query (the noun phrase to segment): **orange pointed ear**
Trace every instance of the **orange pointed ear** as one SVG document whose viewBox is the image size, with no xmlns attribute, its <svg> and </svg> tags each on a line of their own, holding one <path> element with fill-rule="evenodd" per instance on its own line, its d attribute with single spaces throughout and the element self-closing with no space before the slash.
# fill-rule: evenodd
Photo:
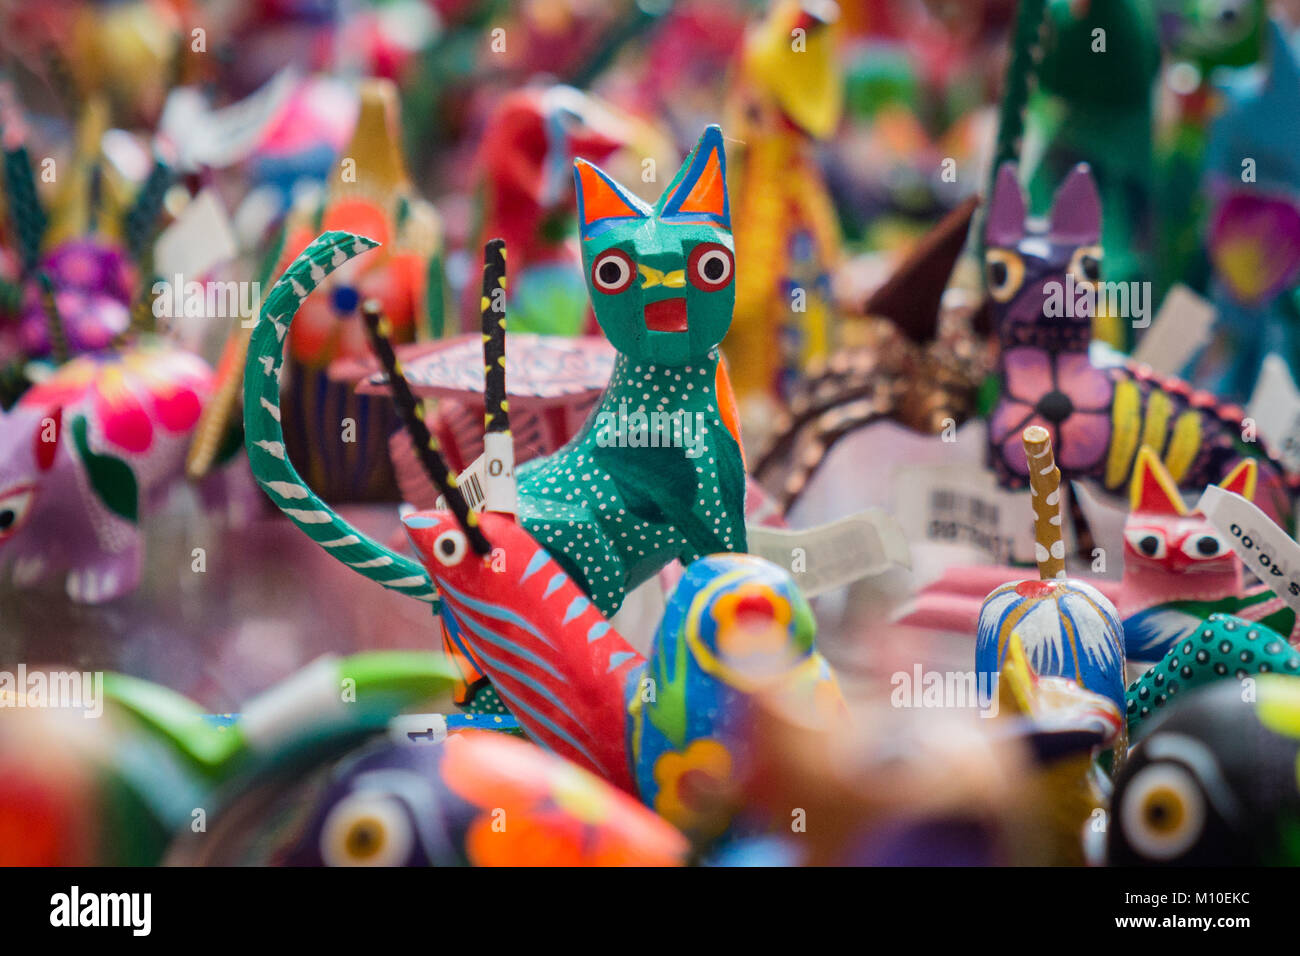
<svg viewBox="0 0 1300 956">
<path fill-rule="evenodd" d="M 715 125 L 706 128 L 695 148 L 656 206 L 661 220 L 690 222 L 707 221 L 730 229 L 730 213 L 726 183 L 725 152 L 720 128 Z"/>
<path fill-rule="evenodd" d="M 1258 473 L 1258 465 L 1256 460 L 1248 458 L 1240 462 L 1219 485 L 1223 489 L 1240 495 L 1248 500 L 1253 500 L 1256 488 Z"/>
<path fill-rule="evenodd" d="M 599 235 L 617 221 L 650 217 L 652 211 L 636 197 L 617 183 L 600 169 L 584 160 L 577 159 L 574 167 L 580 230 L 583 240 Z"/>
<path fill-rule="evenodd" d="M 1184 516 L 1189 513 L 1175 483 L 1155 452 L 1144 445 L 1139 450 L 1130 488 L 1130 512 L 1135 513 Z"/>
</svg>

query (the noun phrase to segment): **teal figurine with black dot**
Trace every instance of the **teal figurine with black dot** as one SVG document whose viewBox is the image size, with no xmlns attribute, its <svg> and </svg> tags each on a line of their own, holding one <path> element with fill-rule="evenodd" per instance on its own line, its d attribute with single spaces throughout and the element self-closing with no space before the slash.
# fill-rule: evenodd
<svg viewBox="0 0 1300 956">
<path fill-rule="evenodd" d="M 1285 637 L 1263 624 L 1227 614 L 1213 614 L 1206 619 L 1201 628 L 1170 648 L 1163 659 L 1153 665 L 1127 688 L 1126 711 L 1130 741 L 1144 734 L 1148 721 L 1168 709 L 1174 699 L 1204 685 L 1231 677 L 1240 681 L 1270 672 L 1300 677 L 1300 651 L 1289 645 Z"/>
</svg>

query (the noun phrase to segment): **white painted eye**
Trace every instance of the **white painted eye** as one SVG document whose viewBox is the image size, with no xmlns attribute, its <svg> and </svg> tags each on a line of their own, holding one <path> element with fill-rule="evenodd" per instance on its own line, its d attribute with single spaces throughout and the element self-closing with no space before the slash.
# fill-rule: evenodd
<svg viewBox="0 0 1300 956">
<path fill-rule="evenodd" d="M 1205 801 L 1197 782 L 1188 771 L 1173 763 L 1152 763 L 1136 773 L 1125 790 L 1120 811 L 1120 821 L 1130 846 L 1142 855 L 1155 860 L 1170 860 L 1186 852 L 1200 836 L 1205 823 L 1206 811 Z"/>
<path fill-rule="evenodd" d="M 615 294 L 625 291 L 631 284 L 637 273 L 632 260 L 628 254 L 618 249 L 610 249 L 597 256 L 592 265 L 591 275 L 593 284 L 600 291 L 607 294 Z"/>
<path fill-rule="evenodd" d="M 1124 531 L 1125 540 L 1135 553 L 1143 557 L 1153 559 L 1163 559 L 1167 552 L 1167 543 L 1164 534 L 1157 529 L 1137 528 Z"/>
<path fill-rule="evenodd" d="M 725 246 L 715 243 L 703 243 L 695 247 L 690 254 L 688 264 L 689 276 L 692 284 L 704 291 L 715 291 L 726 286 L 732 278 L 733 264 L 732 255 Z"/>
<path fill-rule="evenodd" d="M 439 535 L 435 540 L 432 551 L 435 558 L 445 566 L 451 567 L 459 564 L 466 555 L 468 548 L 467 540 L 464 534 L 457 530 L 449 530 Z"/>
<path fill-rule="evenodd" d="M 330 812 L 323 825 L 320 840 L 321 857 L 328 866 L 402 866 L 408 859 L 414 844 L 414 836 L 409 819 L 403 806 L 393 799 L 368 793 L 355 793 L 341 800 Z"/>
<path fill-rule="evenodd" d="M 14 534 L 25 521 L 35 496 L 35 488 L 30 485 L 22 485 L 0 494 L 0 542 Z"/>
<path fill-rule="evenodd" d="M 1186 556 L 1195 560 L 1208 560 L 1220 557 L 1229 552 L 1229 545 L 1222 537 L 1213 533 L 1205 532 L 1191 535 L 1184 542 L 1181 549 Z"/>
</svg>

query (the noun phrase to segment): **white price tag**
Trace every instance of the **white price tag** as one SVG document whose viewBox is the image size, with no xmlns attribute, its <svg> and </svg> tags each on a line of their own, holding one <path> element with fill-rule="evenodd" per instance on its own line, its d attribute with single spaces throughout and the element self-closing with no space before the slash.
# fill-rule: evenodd
<svg viewBox="0 0 1300 956">
<path fill-rule="evenodd" d="M 441 743 L 448 735 L 446 717 L 441 714 L 400 714 L 390 720 L 388 726 L 388 735 L 391 742 L 400 745 L 424 745 Z"/>
<path fill-rule="evenodd" d="M 457 484 L 470 511 L 482 511 L 486 509 L 487 495 L 485 486 L 486 466 L 486 452 L 457 475 Z M 435 504 L 436 510 L 448 510 L 445 496 L 439 495 Z"/>
<path fill-rule="evenodd" d="M 1300 470 L 1300 391 L 1297 387 L 1285 360 L 1273 353 L 1265 358 L 1248 407 L 1247 416 L 1254 421 L 1259 435 L 1268 441 L 1289 470 Z"/>
<path fill-rule="evenodd" d="M 839 520 L 804 530 L 793 530 L 751 526 L 746 529 L 749 551 L 793 572 L 793 576 L 803 594 L 811 598 L 896 567 L 910 568 L 910 551 L 901 527 L 891 515 L 879 509 L 869 509 Z"/>
<path fill-rule="evenodd" d="M 184 292 L 184 281 L 201 281 L 218 267 L 237 258 L 239 250 L 234 231 L 221 200 L 213 188 L 205 188 L 186 206 L 177 219 L 158 236 L 154 249 L 154 267 L 156 274 L 168 282 L 182 285 L 177 294 Z"/>
<path fill-rule="evenodd" d="M 1012 492 L 998 487 L 992 473 L 965 466 L 930 465 L 899 468 L 896 479 L 895 512 L 908 541 L 959 547 L 983 556 L 984 561 L 997 564 L 1008 564 L 1026 556 L 1032 561 L 1033 551 L 1032 519 L 1027 492 Z"/>
<path fill-rule="evenodd" d="M 1210 522 L 1228 541 L 1247 566 L 1285 602 L 1300 614 L 1300 545 L 1293 540 L 1259 508 L 1241 496 L 1216 486 L 1208 486 L 1197 506 Z"/>
<path fill-rule="evenodd" d="M 514 455 L 513 438 L 511 432 L 487 432 L 484 437 L 483 472 L 483 484 L 486 496 L 485 507 L 493 512 L 515 514 L 517 509 L 516 492 L 516 483 L 514 479 Z"/>
<path fill-rule="evenodd" d="M 1216 315 L 1213 305 L 1184 285 L 1178 284 L 1169 290 L 1154 321 L 1139 343 L 1133 357 L 1134 361 L 1148 366 L 1158 373 L 1168 375 L 1178 375 L 1195 354 L 1209 342 Z"/>
<path fill-rule="evenodd" d="M 516 483 L 514 477 L 514 457 L 513 438 L 509 432 L 490 432 L 484 435 L 484 452 L 457 476 L 457 483 L 470 510 L 515 514 L 517 509 Z M 435 503 L 438 510 L 447 510 L 446 496 L 440 495 Z"/>
</svg>

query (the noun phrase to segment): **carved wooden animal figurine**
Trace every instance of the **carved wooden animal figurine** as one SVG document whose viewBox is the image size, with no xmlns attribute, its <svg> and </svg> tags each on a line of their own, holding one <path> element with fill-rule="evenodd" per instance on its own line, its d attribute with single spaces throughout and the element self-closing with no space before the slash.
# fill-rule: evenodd
<svg viewBox="0 0 1300 956">
<path fill-rule="evenodd" d="M 989 404 L 989 461 L 1004 486 L 1022 489 L 1027 483 L 1027 466 L 1019 437 L 1026 426 L 1039 425 L 1051 433 L 1058 463 L 1066 480 L 1087 480 L 1114 495 L 1126 488 L 1139 447 L 1148 446 L 1161 458 L 1178 487 L 1195 491 L 1223 480 L 1242 458 L 1258 459 L 1257 503 L 1274 518 L 1288 524 L 1292 514 L 1292 491 L 1282 467 L 1261 443 L 1243 441 L 1242 410 L 1224 404 L 1178 380 L 1156 377 L 1150 370 L 1115 359 L 1112 364 L 1095 365 L 1089 351 L 1102 267 L 1100 240 L 1100 201 L 1086 166 L 1078 165 L 1058 190 L 1045 228 L 1027 221 L 1026 204 L 1011 163 L 1001 169 L 985 226 L 985 269 L 1000 351 L 995 398 Z"/>
<path fill-rule="evenodd" d="M 17 584 L 28 587 L 53 576 L 61 577 L 69 597 L 82 603 L 101 603 L 127 593 L 138 584 L 142 566 L 141 518 L 183 470 L 185 447 L 212 388 L 212 371 L 199 357 L 171 346 L 149 342 L 118 351 L 77 358 L 60 368 L 52 377 L 27 391 L 12 410 L 0 413 L 0 563 L 11 567 Z"/>
</svg>

